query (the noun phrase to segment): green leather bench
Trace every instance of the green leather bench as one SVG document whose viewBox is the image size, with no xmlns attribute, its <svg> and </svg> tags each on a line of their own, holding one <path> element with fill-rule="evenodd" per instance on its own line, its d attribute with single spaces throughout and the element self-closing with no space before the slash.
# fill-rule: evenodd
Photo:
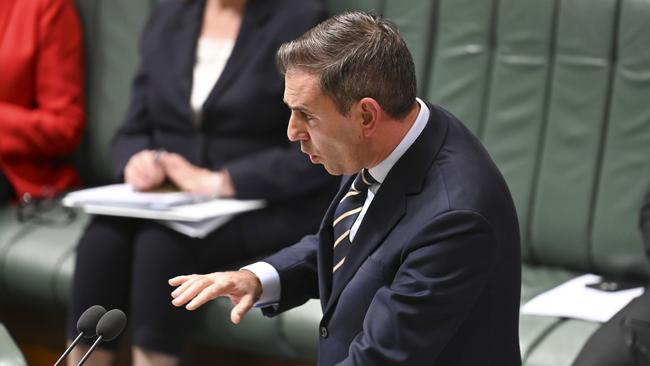
<svg viewBox="0 0 650 366">
<path fill-rule="evenodd" d="M 642 194 L 650 179 L 650 11 L 650 0 L 357 0 L 353 1 L 331 0 L 327 3 L 333 13 L 350 9 L 374 10 L 396 21 L 415 57 L 420 95 L 453 111 L 481 138 L 506 177 L 518 208 L 523 248 L 522 303 L 541 292 L 578 275 L 589 272 L 625 278 L 648 278 L 649 273 L 636 223 Z M 77 0 L 87 36 L 88 102 L 89 127 L 78 158 L 80 170 L 91 185 L 110 182 L 106 147 L 114 129 L 121 120 L 129 97 L 130 80 L 137 62 L 137 38 L 154 1 L 100 0 Z M 67 228 L 16 223 L 14 207 L 0 208 L 0 300 L 8 296 L 37 310 L 52 304 L 65 306 L 74 267 L 74 245 L 88 217 L 81 215 Z M 315 359 L 320 308 L 316 300 L 271 320 L 251 312 L 238 327 L 228 323 L 228 301 L 218 301 L 204 309 L 205 324 L 196 334 L 195 340 L 211 345 L 299 359 Z M 568 366 L 599 324 L 560 318 L 522 315 L 520 321 L 520 342 L 525 365 Z"/>
<path fill-rule="evenodd" d="M 0 365 L 7 366 L 28 366 L 22 354 L 19 349 L 13 341 L 10 335 L 4 325 L 0 324 Z"/>
</svg>

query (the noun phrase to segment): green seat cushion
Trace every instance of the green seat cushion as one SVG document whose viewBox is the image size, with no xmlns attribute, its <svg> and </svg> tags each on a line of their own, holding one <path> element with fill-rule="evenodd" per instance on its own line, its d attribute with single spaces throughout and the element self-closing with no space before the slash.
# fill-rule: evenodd
<svg viewBox="0 0 650 366">
<path fill-rule="evenodd" d="M 528 265 L 524 265 L 522 269 L 522 290 L 521 301 L 522 305 L 537 295 L 563 283 L 572 278 L 576 277 L 581 274 L 560 269 Z M 522 357 L 525 359 L 528 355 L 536 350 L 544 341 L 558 324 L 562 322 L 562 319 L 554 317 L 521 314 L 519 328 L 520 336 L 520 345 Z"/>
<path fill-rule="evenodd" d="M 312 299 L 305 304 L 281 315 L 281 331 L 300 359 L 317 360 L 319 337 L 318 331 L 320 321 L 322 317 L 322 310 L 320 300 Z"/>
<path fill-rule="evenodd" d="M 21 232 L 6 248 L 0 274 L 5 284 L 5 288 L 12 296 L 13 300 L 26 305 L 33 305 L 41 302 L 62 304 L 61 299 L 62 295 L 57 287 L 61 285 L 61 281 L 57 278 L 61 275 L 61 267 L 73 253 L 77 242 L 87 222 L 87 216 L 79 214 L 74 221 L 65 227 L 40 225 L 36 223 L 30 222 L 21 225 Z"/>
<path fill-rule="evenodd" d="M 16 345 L 10 335 L 6 329 L 3 324 L 0 324 L 0 365 L 5 366 L 28 366 L 20 350 Z"/>
<path fill-rule="evenodd" d="M 5 205 L 0 205 L 0 298 L 6 293 L 6 282 L 1 274 L 6 262 L 6 254 L 12 242 L 19 236 L 22 231 L 22 227 L 18 224 L 15 207 L 6 203 Z"/>
<path fill-rule="evenodd" d="M 564 319 L 556 322 L 547 331 L 545 337 L 535 344 L 535 347 L 526 354 L 523 360 L 524 366 L 570 366 L 587 340 L 596 330 L 601 325 L 597 323 L 568 319 Z"/>
<path fill-rule="evenodd" d="M 286 340 L 281 329 L 281 317 L 268 318 L 263 316 L 260 310 L 253 309 L 243 318 L 239 325 L 234 325 L 230 320 L 230 314 L 232 307 L 230 300 L 226 298 L 219 298 L 201 310 L 202 314 L 202 325 L 198 332 L 192 336 L 195 341 L 202 344 L 211 345 L 260 354 L 265 354 L 275 356 L 296 358 L 296 353 Z"/>
</svg>

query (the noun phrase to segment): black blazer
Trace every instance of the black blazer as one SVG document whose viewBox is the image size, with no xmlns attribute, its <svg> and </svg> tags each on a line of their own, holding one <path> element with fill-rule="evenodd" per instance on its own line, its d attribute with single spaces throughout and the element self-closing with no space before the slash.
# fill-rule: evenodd
<svg viewBox="0 0 650 366">
<path fill-rule="evenodd" d="M 125 121 L 114 137 L 112 150 L 115 172 L 121 177 L 125 166 L 131 156 L 141 150 L 162 148 L 182 155 L 194 164 L 214 170 L 227 169 L 233 181 L 238 198 L 262 198 L 271 202 L 293 200 L 298 197 L 333 194 L 333 190 L 326 188 L 336 184 L 336 179 L 328 175 L 322 167 L 312 165 L 297 144 L 289 143 L 286 134 L 289 111 L 282 101 L 284 82 L 275 67 L 275 52 L 282 43 L 296 38 L 327 16 L 319 2 L 300 0 L 248 0 L 238 38 L 221 76 L 205 102 L 200 127 L 193 127 L 190 98 L 197 42 L 200 32 L 205 1 L 166 0 L 162 2 L 153 13 L 142 37 L 142 63 L 134 81 L 132 99 Z"/>
<path fill-rule="evenodd" d="M 264 260 L 278 269 L 281 281 L 281 298 L 279 306 L 262 309 L 266 315 L 273 315 L 303 303 L 309 298 L 320 297 L 323 310 L 320 333 L 319 365 L 390 365 L 509 366 L 521 364 L 518 340 L 518 325 L 521 271 L 518 224 L 514 205 L 504 179 L 478 140 L 454 117 L 440 108 L 430 105 L 431 115 L 427 125 L 415 142 L 392 168 L 365 214 L 336 285 L 332 288 L 332 223 L 336 204 L 347 191 L 353 179 L 348 179 L 335 198 L 324 218 L 318 233 Z"/>
</svg>

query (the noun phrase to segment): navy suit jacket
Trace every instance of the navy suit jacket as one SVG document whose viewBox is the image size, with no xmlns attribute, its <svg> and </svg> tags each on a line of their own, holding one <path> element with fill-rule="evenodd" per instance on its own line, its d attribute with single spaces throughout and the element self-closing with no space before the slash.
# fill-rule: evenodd
<svg viewBox="0 0 650 366">
<path fill-rule="evenodd" d="M 435 365 L 468 366 L 484 365 L 505 366 L 521 364 L 518 340 L 518 325 L 521 271 L 518 224 L 514 206 L 504 179 L 479 141 L 453 115 L 430 104 L 431 116 L 423 132 L 389 172 L 368 209 L 355 237 L 336 284 L 332 287 L 332 222 L 336 204 L 347 191 L 353 179 L 348 179 L 335 198 L 324 218 L 318 232 L 264 260 L 278 269 L 281 281 L 281 297 L 279 306 L 262 309 L 269 316 L 304 303 L 307 299 L 320 297 L 323 310 L 320 333 L 319 365 Z"/>
<path fill-rule="evenodd" d="M 281 44 L 298 37 L 325 18 L 325 10 L 319 2 L 308 0 L 249 0 L 246 6 L 238 38 L 222 73 L 204 104 L 200 126 L 196 127 L 192 121 L 190 98 L 197 43 L 202 25 L 204 0 L 166 0 L 156 7 L 142 37 L 141 66 L 134 80 L 131 103 L 124 122 L 113 139 L 112 157 L 116 174 L 122 176 L 124 168 L 131 156 L 144 149 L 163 149 L 181 154 L 193 164 L 213 170 L 227 169 L 233 181 L 238 198 L 265 199 L 270 202 L 308 201 L 304 198 L 320 200 L 319 210 L 311 209 L 311 214 L 320 218 L 336 189 L 336 179 L 329 176 L 322 167 L 312 165 L 300 150 L 299 144 L 289 143 L 286 133 L 289 110 L 283 103 L 284 80 L 275 68 L 275 53 Z"/>
</svg>

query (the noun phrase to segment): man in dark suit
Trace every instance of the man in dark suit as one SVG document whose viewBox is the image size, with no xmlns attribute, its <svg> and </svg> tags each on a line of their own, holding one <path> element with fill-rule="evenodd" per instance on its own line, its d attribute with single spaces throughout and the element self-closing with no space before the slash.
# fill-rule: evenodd
<svg viewBox="0 0 650 366">
<path fill-rule="evenodd" d="M 394 25 L 384 19 L 357 12 L 332 17 L 293 42 L 282 45 L 276 57 L 280 71 L 285 75 L 285 101 L 292 111 L 288 129 L 289 139 L 299 142 L 313 163 L 323 164 L 331 175 L 348 175 L 323 220 L 319 232 L 272 256 L 239 271 L 175 277 L 169 284 L 179 287 L 172 293 L 174 305 L 193 310 L 217 296 L 229 296 L 236 304 L 230 317 L 235 324 L 256 302 L 269 317 L 319 296 L 324 313 L 320 326 L 320 365 L 521 365 L 518 341 L 518 316 L 520 293 L 520 259 L 518 226 L 515 210 L 506 183 L 480 142 L 450 113 L 415 97 L 416 84 L 412 56 Z"/>
<path fill-rule="evenodd" d="M 170 180 L 181 190 L 211 196 L 266 200 L 267 207 L 238 215 L 203 238 L 190 238 L 154 221 L 95 215 L 79 240 L 69 310 L 67 333 L 70 343 L 77 335 L 77 320 L 86 309 L 94 304 L 128 310 L 133 365 L 178 365 L 193 323 L 201 320 L 194 314 L 179 311 L 169 303 L 168 278 L 184 273 L 217 271 L 273 253 L 317 229 L 322 215 L 336 191 L 338 181 L 320 167 L 312 165 L 300 151 L 300 144 L 287 141 L 284 124 L 290 113 L 282 101 L 284 84 L 274 65 L 275 52 L 280 45 L 301 35 L 327 17 L 319 0 L 167 0 L 158 2 L 143 33 L 141 65 L 134 79 L 131 101 L 124 121 L 114 137 L 111 152 L 112 162 L 119 179 L 139 190 L 157 189 Z M 102 343 L 88 363 L 96 366 L 111 365 L 119 341 Z M 68 361 L 74 366 L 89 347 L 76 347 Z M 249 228 L 265 228 L 263 237 Z"/>
</svg>

